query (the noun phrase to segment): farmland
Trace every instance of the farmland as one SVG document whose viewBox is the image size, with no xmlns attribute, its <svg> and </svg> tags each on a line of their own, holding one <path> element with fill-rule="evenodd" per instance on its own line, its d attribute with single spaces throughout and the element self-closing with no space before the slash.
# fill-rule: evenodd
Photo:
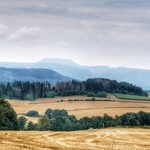
<svg viewBox="0 0 150 150">
<path fill-rule="evenodd" d="M 0 149 L 4 150 L 13 149 L 17 150 L 22 149 L 22 150 L 29 149 L 27 150 L 34 149 L 41 149 L 50 150 L 54 149 L 61 150 L 97 150 L 102 149 L 100 150 L 117 149 L 121 150 L 130 149 L 146 150 L 150 149 L 150 130 L 148 129 L 143 129 L 115 128 L 109 128 L 107 129 L 103 129 L 90 131 L 88 130 L 83 131 L 65 132 L 60 132 L 42 131 L 44 132 L 34 131 L 2 131 L 0 133 Z"/>
<path fill-rule="evenodd" d="M 135 95 L 131 95 L 125 94 L 116 93 L 114 94 L 117 98 L 121 99 L 125 99 L 136 100 L 146 101 L 150 101 L 150 97 L 140 96 Z"/>
<path fill-rule="evenodd" d="M 41 131 L 0 131 L 0 149 L 4 150 L 11 149 L 19 150 L 20 149 L 26 150 L 35 149 L 40 149 L 51 150 L 55 149 L 60 150 L 106 150 L 110 149 L 113 150 L 117 149 L 122 150 L 127 149 L 150 150 L 150 129 L 132 128 L 123 128 L 117 127 L 115 128 L 95 129 L 80 131 L 63 132 Z M 76 115 L 77 119 L 81 118 L 85 116 L 91 117 L 92 116 L 102 116 L 106 113 L 111 116 L 120 115 L 129 112 L 137 112 L 141 111 L 150 112 L 150 101 L 121 100 L 109 93 L 108 98 L 97 98 L 93 101 L 87 101 L 88 97 L 84 96 L 54 97 L 56 98 L 41 98 L 34 101 L 9 100 L 12 106 L 19 116 L 24 114 L 31 110 L 35 110 L 39 112 L 42 116 L 48 108 L 55 109 L 66 109 L 70 115 Z M 38 118 L 25 117 L 29 120 L 27 121 L 33 121 L 35 124 L 38 120 Z"/>
<path fill-rule="evenodd" d="M 77 118 L 78 119 L 83 117 L 86 116 L 90 117 L 95 116 L 103 116 L 105 112 L 106 113 L 111 116 L 120 115 L 129 112 L 137 112 L 142 111 L 149 112 L 150 110 L 150 102 L 148 101 L 122 100 L 121 100 L 110 94 L 109 97 L 108 95 L 110 101 L 104 101 L 106 100 L 105 98 L 100 101 L 84 101 L 88 98 L 85 96 L 76 96 L 62 97 L 50 98 L 42 99 L 42 98 L 35 101 L 28 101 L 12 100 L 8 100 L 11 104 L 14 109 L 17 113 L 17 114 L 21 115 L 26 113 L 30 110 L 34 110 L 38 111 L 41 115 L 45 113 L 46 109 L 50 108 L 53 109 L 64 109 L 68 111 L 69 115 L 75 115 Z M 69 99 L 73 99 L 71 100 L 77 99 L 81 100 L 82 98 L 82 101 L 68 101 Z M 34 118 L 36 119 L 32 122 L 36 122 L 38 118 Z M 60 101 L 63 99 L 63 102 Z"/>
</svg>

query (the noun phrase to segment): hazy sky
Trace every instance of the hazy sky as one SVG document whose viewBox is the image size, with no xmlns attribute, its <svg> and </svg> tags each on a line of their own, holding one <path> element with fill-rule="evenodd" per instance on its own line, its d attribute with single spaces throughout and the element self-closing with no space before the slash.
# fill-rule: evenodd
<svg viewBox="0 0 150 150">
<path fill-rule="evenodd" d="M 122 66 L 129 67 L 150 69 L 150 0 L 75 0 L 4 0 L 0 0 L 0 61 L 31 62 L 35 62 L 45 57 L 56 58 L 69 58 L 82 65 L 108 65 L 114 67 Z"/>
</svg>

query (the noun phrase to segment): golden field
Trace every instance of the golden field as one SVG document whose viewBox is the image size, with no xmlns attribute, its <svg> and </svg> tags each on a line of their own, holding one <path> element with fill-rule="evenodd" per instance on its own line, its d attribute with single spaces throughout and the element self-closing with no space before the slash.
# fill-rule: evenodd
<svg viewBox="0 0 150 150">
<path fill-rule="evenodd" d="M 109 128 L 105 129 L 102 129 L 90 131 L 88 130 L 84 131 L 64 132 L 57 132 L 45 131 L 41 132 L 37 131 L 0 131 L 0 149 L 3 150 L 150 150 L 150 130 L 148 129 L 138 129 L 132 128 L 134 129 L 128 128 Z"/>
<path fill-rule="evenodd" d="M 11 104 L 14 109 L 19 115 L 24 114 L 31 110 L 35 110 L 39 112 L 39 114 L 44 114 L 47 108 L 56 109 L 64 109 L 68 111 L 69 115 L 75 115 L 78 119 L 83 117 L 86 116 L 90 117 L 95 116 L 103 116 L 105 112 L 106 113 L 111 116 L 120 115 L 129 112 L 137 112 L 141 111 L 150 112 L 150 101 L 144 101 L 126 100 L 122 100 L 118 99 L 111 94 L 109 94 L 109 100 L 115 100 L 113 101 L 104 101 L 105 99 L 98 99 L 103 101 L 83 101 L 86 99 L 89 99 L 89 97 L 83 96 L 79 96 L 59 97 L 54 98 L 36 99 L 38 100 L 32 102 L 30 101 L 10 100 L 8 100 Z M 68 99 L 75 100 L 73 99 L 77 99 L 81 100 L 82 98 L 82 101 L 68 101 Z M 61 101 L 62 98 L 63 100 L 63 102 L 59 102 Z M 35 120 L 37 120 L 36 117 Z"/>
<path fill-rule="evenodd" d="M 89 130 L 81 131 L 63 132 L 41 131 L 0 131 L 0 150 L 61 150 L 150 150 L 150 129 L 130 128 L 121 128 L 112 128 Z M 26 113 L 30 110 L 37 110 L 40 114 L 44 114 L 47 108 L 56 109 L 64 109 L 68 111 L 69 115 L 75 115 L 78 119 L 85 116 L 102 116 L 106 113 L 111 116 L 120 115 L 124 113 L 131 112 L 137 112 L 141 111 L 150 112 L 150 102 L 148 101 L 123 100 L 118 99 L 109 93 L 109 98 L 105 99 L 98 99 L 102 101 L 84 101 L 89 98 L 85 96 L 77 96 L 61 97 L 41 99 L 32 102 L 30 101 L 8 100 L 12 106 L 19 116 Z M 25 117 L 30 121 L 37 122 L 39 118 Z M 78 99 L 83 101 L 67 101 L 70 99 L 73 100 Z M 112 101 L 104 101 L 108 99 Z M 60 100 L 63 99 L 63 102 Z"/>
</svg>

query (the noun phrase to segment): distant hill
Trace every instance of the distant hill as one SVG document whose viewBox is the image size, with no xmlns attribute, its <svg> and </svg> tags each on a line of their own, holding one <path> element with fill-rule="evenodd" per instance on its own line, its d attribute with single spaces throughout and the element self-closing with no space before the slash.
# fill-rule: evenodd
<svg viewBox="0 0 150 150">
<path fill-rule="evenodd" d="M 57 64 L 61 65 L 70 66 L 78 67 L 81 65 L 79 65 L 70 59 L 66 59 L 56 58 L 45 58 L 36 63 L 43 64 Z"/>
<path fill-rule="evenodd" d="M 119 81 L 123 81 L 131 83 L 141 87 L 144 89 L 150 89 L 150 70 L 143 69 L 127 68 L 123 67 L 113 68 L 106 66 L 98 66 L 96 67 L 87 67 L 88 71 L 92 72 L 95 76 L 99 77 L 103 77 Z"/>
<path fill-rule="evenodd" d="M 71 78 L 67 77 L 64 76 L 52 70 L 46 69 L 28 69 L 12 68 L 0 68 L 0 82 L 12 82 L 16 80 L 19 81 L 28 81 L 33 82 L 31 81 L 38 82 L 47 81 L 51 83 L 52 84 L 54 84 L 59 81 L 67 81 L 72 80 Z"/>
<path fill-rule="evenodd" d="M 92 77 L 97 77 L 95 75 L 86 69 L 83 68 L 79 65 L 72 61 L 67 59 L 65 62 L 65 59 L 44 59 L 36 63 L 21 63 L 5 62 L 0 62 L 0 67 L 11 68 L 24 68 L 28 69 L 31 68 L 35 68 L 50 69 L 55 71 L 65 76 L 66 76 L 79 80 L 85 80 Z"/>
<path fill-rule="evenodd" d="M 112 68 L 108 66 L 82 66 L 76 63 L 69 59 L 60 59 L 46 58 L 36 63 L 20 63 L 4 62 L 0 62 L 0 67 L 11 68 L 37 68 L 50 69 L 55 71 L 63 75 L 64 76 L 68 76 L 75 79 L 83 81 L 83 80 L 87 80 L 89 78 L 99 78 L 97 77 L 104 78 L 108 78 L 113 80 L 122 81 L 128 82 L 136 85 L 141 87 L 145 89 L 150 89 L 150 70 L 143 69 L 125 68 L 124 67 Z"/>
</svg>

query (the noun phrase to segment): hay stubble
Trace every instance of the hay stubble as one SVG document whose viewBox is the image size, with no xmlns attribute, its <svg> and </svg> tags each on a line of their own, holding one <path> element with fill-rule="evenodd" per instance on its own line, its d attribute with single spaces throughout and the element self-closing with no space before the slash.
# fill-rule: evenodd
<svg viewBox="0 0 150 150">
<path fill-rule="evenodd" d="M 39 150 L 42 149 L 49 150 L 47 149 L 66 150 L 100 150 L 98 149 L 105 150 L 113 149 L 116 150 L 123 150 L 128 149 L 133 150 L 137 149 L 138 150 L 146 150 L 150 149 L 150 130 L 148 129 L 139 129 L 119 128 L 107 128 L 109 129 L 104 129 L 89 131 L 88 130 L 84 131 L 64 132 L 55 132 L 47 131 L 41 132 L 37 131 L 33 132 L 34 131 L 28 132 L 30 131 L 1 131 L 0 134 L 0 149 L 6 150 L 9 149 L 17 149 L 15 150 L 24 149 L 35 149 Z"/>
</svg>

